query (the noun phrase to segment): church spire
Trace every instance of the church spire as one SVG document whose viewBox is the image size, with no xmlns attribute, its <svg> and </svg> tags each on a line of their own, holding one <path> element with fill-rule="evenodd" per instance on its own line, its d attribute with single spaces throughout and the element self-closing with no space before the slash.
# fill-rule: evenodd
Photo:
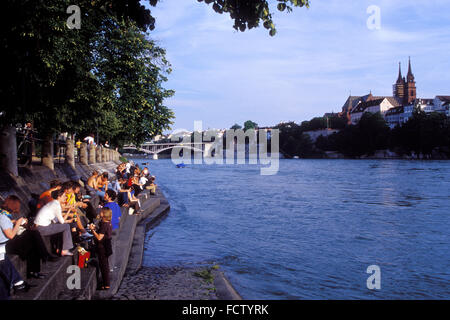
<svg viewBox="0 0 450 320">
<path fill-rule="evenodd" d="M 409 56 L 409 64 L 408 69 L 407 80 L 410 81 L 414 81 L 414 76 L 412 72 L 411 64 L 411 60 Z"/>
<path fill-rule="evenodd" d="M 399 62 L 399 73 L 398 77 L 397 82 L 398 83 L 402 82 L 401 67 L 401 62 Z"/>
</svg>

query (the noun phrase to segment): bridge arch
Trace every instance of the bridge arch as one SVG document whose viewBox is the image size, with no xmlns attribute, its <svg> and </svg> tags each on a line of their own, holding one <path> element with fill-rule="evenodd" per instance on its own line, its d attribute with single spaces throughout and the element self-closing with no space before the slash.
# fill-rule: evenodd
<svg viewBox="0 0 450 320">
<path fill-rule="evenodd" d="M 140 152 L 142 152 L 153 155 L 158 154 L 164 151 L 176 148 L 183 149 L 189 149 L 195 151 L 204 153 L 204 150 L 190 146 L 191 145 L 172 145 L 155 151 L 149 150 L 142 148 L 137 148 L 134 146 L 124 146 L 123 149 L 126 150 L 136 150 Z"/>
</svg>

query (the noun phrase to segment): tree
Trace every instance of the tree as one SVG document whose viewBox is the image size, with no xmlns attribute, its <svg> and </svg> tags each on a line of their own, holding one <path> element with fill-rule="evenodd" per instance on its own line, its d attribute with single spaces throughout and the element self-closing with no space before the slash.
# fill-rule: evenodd
<svg viewBox="0 0 450 320">
<path fill-rule="evenodd" d="M 203 1 L 207 4 L 211 4 L 214 11 L 220 14 L 225 13 L 229 13 L 230 17 L 234 20 L 234 29 L 240 31 L 244 31 L 247 29 L 251 29 L 259 26 L 260 22 L 262 22 L 264 27 L 269 30 L 269 34 L 273 37 L 276 33 L 276 29 L 272 19 L 272 14 L 269 5 L 269 1 L 265 0 L 196 0 L 203 3 Z M 297 7 L 302 7 L 304 6 L 309 7 L 309 0 L 278 0 L 277 10 L 282 11 L 292 11 L 292 6 Z"/>
<path fill-rule="evenodd" d="M 391 147 L 396 148 L 401 153 L 405 153 L 409 154 L 413 152 L 418 156 L 421 154 L 431 157 L 432 151 L 439 147 L 444 147 L 448 145 L 449 130 L 448 127 L 449 122 L 446 116 L 440 113 L 433 113 L 427 114 L 419 109 L 416 109 L 411 117 L 403 126 L 395 128 L 392 132 L 391 139 Z"/>
<path fill-rule="evenodd" d="M 346 120 L 337 116 L 332 116 L 334 117 L 316 117 L 312 119 L 309 121 L 303 121 L 301 124 L 301 129 L 304 131 L 311 131 L 325 129 L 329 128 L 330 129 L 343 129 L 346 125 Z"/>
<path fill-rule="evenodd" d="M 364 113 L 362 117 L 357 125 L 351 125 L 347 126 L 339 132 L 326 137 L 322 137 L 316 141 L 316 147 L 325 151 L 338 151 L 349 157 L 360 157 L 364 155 L 372 155 L 377 150 L 386 149 L 388 145 L 390 130 L 381 114 L 379 113 Z"/>
<path fill-rule="evenodd" d="M 117 142 L 140 142 L 165 129 L 171 124 L 173 113 L 161 103 L 164 99 L 172 95 L 173 91 L 164 89 L 162 85 L 171 68 L 165 57 L 165 51 L 154 44 L 142 30 L 152 29 L 154 22 L 144 6 L 136 6 L 140 1 L 93 1 L 81 0 L 77 3 L 83 8 L 82 26 L 81 30 L 69 30 L 66 25 L 67 14 L 65 10 L 70 3 L 62 0 L 49 0 L 30 7 L 27 1 L 14 1 L 8 0 L 3 11 L 11 14 L 22 13 L 14 22 L 2 29 L 0 39 L 7 55 L 7 63 L 4 69 L 0 91 L 0 98 L 6 102 L 1 117 L 2 125 L 31 120 L 42 134 L 51 135 L 56 132 L 85 133 L 99 131 L 104 137 Z M 108 64 L 114 68 L 105 69 Z"/>
<path fill-rule="evenodd" d="M 280 130 L 280 136 L 279 134 L 280 144 L 280 150 L 285 156 L 290 157 L 298 156 L 303 157 L 308 157 L 314 155 L 313 147 L 313 143 L 308 135 L 304 134 L 300 126 L 293 122 L 286 123 L 280 124 L 274 128 Z"/>
<path fill-rule="evenodd" d="M 169 128 L 174 113 L 163 105 L 163 100 L 173 95 L 174 91 L 164 89 L 162 85 L 167 79 L 165 75 L 171 72 L 170 65 L 165 57 L 165 50 L 157 46 L 154 42 L 147 39 L 144 34 L 140 32 L 135 24 L 131 22 L 123 22 L 111 21 L 103 26 L 101 32 L 102 36 L 99 40 L 96 47 L 95 75 L 100 79 L 108 95 L 107 100 L 108 105 L 122 125 L 113 137 L 118 141 L 131 142 L 139 144 Z"/>
<path fill-rule="evenodd" d="M 235 124 L 229 129 L 235 130 L 242 129 L 242 125 L 241 127 L 239 124 Z"/>
<path fill-rule="evenodd" d="M 250 129 L 256 129 L 258 126 L 258 124 L 250 120 L 247 120 L 244 124 L 244 131 L 246 131 Z"/>
</svg>

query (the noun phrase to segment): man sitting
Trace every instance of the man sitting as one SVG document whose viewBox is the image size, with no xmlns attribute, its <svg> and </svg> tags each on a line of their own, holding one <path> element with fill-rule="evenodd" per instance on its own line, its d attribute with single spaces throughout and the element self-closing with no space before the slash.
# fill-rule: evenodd
<svg viewBox="0 0 450 320">
<path fill-rule="evenodd" d="M 121 211 L 119 205 L 115 202 L 116 198 L 116 194 L 113 190 L 109 189 L 105 192 L 105 196 L 104 198 L 106 202 L 106 203 L 103 208 L 107 208 L 111 209 L 112 213 L 112 221 L 111 219 L 112 229 L 114 230 L 118 229 L 120 224 Z"/>
<path fill-rule="evenodd" d="M 97 184 L 98 172 L 95 170 L 94 170 L 89 178 L 87 182 L 87 187 L 86 189 L 92 194 L 90 195 L 95 194 L 97 188 Z"/>
<path fill-rule="evenodd" d="M 104 171 L 100 177 L 99 175 L 96 181 L 96 189 L 97 191 L 96 194 L 101 197 L 99 198 L 104 198 L 104 196 L 107 189 L 108 191 L 108 173 Z"/>
</svg>

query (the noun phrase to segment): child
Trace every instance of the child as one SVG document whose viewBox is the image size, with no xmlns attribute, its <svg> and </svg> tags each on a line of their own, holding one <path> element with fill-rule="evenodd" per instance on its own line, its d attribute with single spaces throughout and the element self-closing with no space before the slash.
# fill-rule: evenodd
<svg viewBox="0 0 450 320">
<path fill-rule="evenodd" d="M 90 228 L 95 238 L 97 246 L 97 253 L 98 259 L 103 281 L 103 285 L 101 286 L 101 290 L 108 290 L 110 287 L 110 270 L 109 265 L 108 258 L 112 253 L 112 227 L 111 223 L 112 217 L 112 210 L 105 207 L 101 209 L 100 214 L 101 220 L 98 227 L 98 232 L 94 224 L 90 224 Z"/>
</svg>

